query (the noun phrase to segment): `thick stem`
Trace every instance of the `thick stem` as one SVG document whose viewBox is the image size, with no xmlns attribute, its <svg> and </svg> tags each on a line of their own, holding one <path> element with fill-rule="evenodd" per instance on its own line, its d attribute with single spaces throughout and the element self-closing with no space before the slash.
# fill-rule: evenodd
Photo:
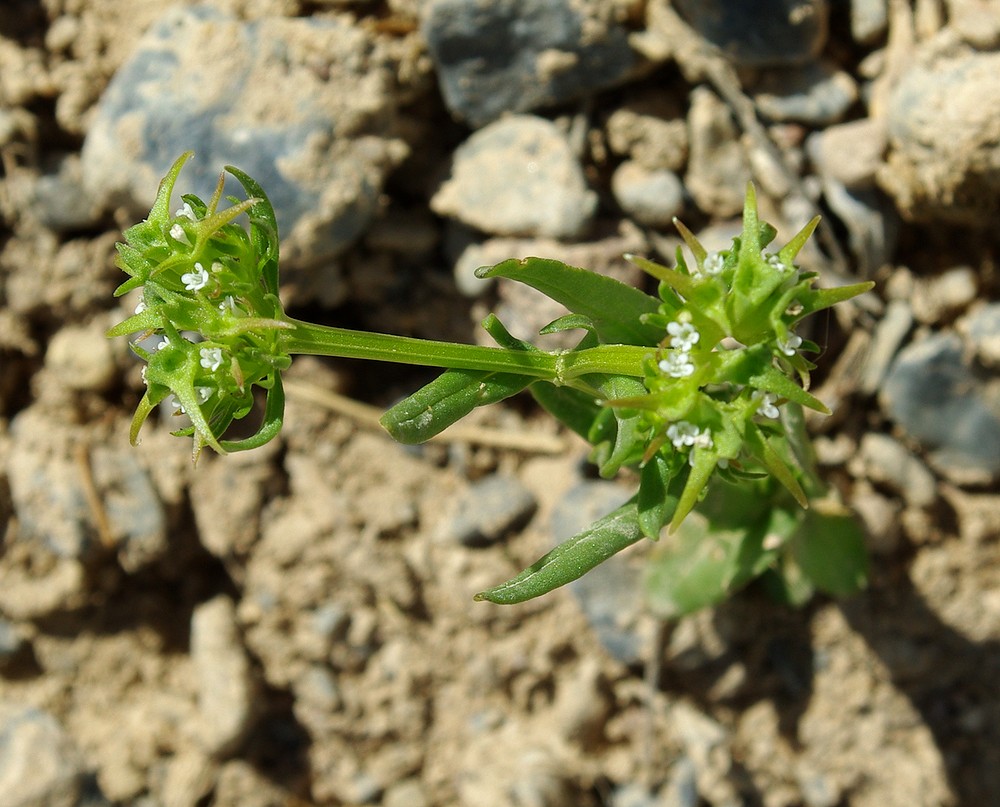
<svg viewBox="0 0 1000 807">
<path fill-rule="evenodd" d="M 569 383 L 572 379 L 594 373 L 620 374 L 638 377 L 643 375 L 642 360 L 651 353 L 651 348 L 617 345 L 607 345 L 576 351 L 553 353 L 538 351 L 527 351 L 445 342 L 318 325 L 286 317 L 293 328 L 280 331 L 281 346 L 290 354 L 307 354 L 386 361 L 444 368 L 517 373 L 558 383 Z"/>
</svg>

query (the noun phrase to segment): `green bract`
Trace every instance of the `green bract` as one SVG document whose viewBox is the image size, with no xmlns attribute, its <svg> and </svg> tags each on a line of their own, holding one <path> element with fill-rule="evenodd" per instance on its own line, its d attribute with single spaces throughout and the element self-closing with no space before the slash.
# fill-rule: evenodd
<svg viewBox="0 0 1000 807">
<path fill-rule="evenodd" d="M 674 269 L 632 255 L 628 258 L 659 281 L 657 297 L 584 269 L 541 258 L 511 260 L 477 271 L 480 278 L 502 277 L 528 284 L 564 305 L 570 313 L 544 328 L 543 333 L 572 330 L 583 333 L 575 349 L 549 353 L 511 335 L 493 314 L 483 324 L 498 347 L 455 344 L 315 325 L 285 316 L 277 296 L 278 238 L 274 214 L 262 188 L 236 168 L 226 168 L 243 186 L 248 197 L 219 212 L 223 179 L 207 204 L 190 194 L 173 214 L 169 200 L 188 153 L 165 176 L 148 219 L 126 231 L 117 264 L 131 276 L 116 293 L 142 288 L 143 299 L 137 312 L 109 332 L 111 336 L 135 333 L 158 340 L 156 349 L 133 347 L 148 364 L 144 376 L 147 388 L 132 423 L 132 441 L 154 407 L 167 398 L 192 420 L 179 434 L 193 435 L 195 455 L 207 444 L 219 452 L 252 448 L 274 437 L 281 427 L 283 404 L 280 375 L 296 352 L 446 367 L 443 375 L 386 412 L 381 423 L 399 441 L 414 443 L 429 439 L 476 408 L 528 389 L 542 407 L 593 444 L 592 458 L 605 478 L 633 468 L 639 485 L 633 500 L 561 545 L 509 582 L 476 596 L 498 603 L 521 602 L 568 582 L 642 537 L 658 539 L 666 526 L 672 543 L 659 567 L 677 586 L 655 583 L 662 610 L 682 612 L 716 600 L 761 574 L 784 574 L 781 588 L 793 601 L 817 588 L 839 594 L 863 580 L 863 555 L 858 553 L 859 532 L 830 524 L 842 513 L 802 518 L 790 509 L 824 494 L 811 466 L 798 407 L 827 411 L 807 390 L 812 363 L 802 354 L 819 350 L 795 332 L 802 318 L 870 289 L 870 282 L 831 289 L 815 289 L 816 275 L 801 271 L 793 262 L 818 222 L 814 220 L 781 249 L 768 251 L 776 231 L 758 219 L 753 187 L 747 191 L 742 232 L 729 250 L 709 254 L 683 225 L 677 224 L 694 258 L 689 264 L 679 248 Z M 750 489 L 757 506 L 735 525 L 708 508 L 703 529 L 711 546 L 677 529 L 704 496 Z M 264 421 L 253 438 L 225 440 L 225 429 L 252 409 L 254 386 L 267 390 Z M 839 568 L 824 561 L 837 552 L 852 560 Z M 812 543 L 803 531 L 813 531 L 823 539 Z M 250 232 L 236 222 L 246 213 Z"/>
</svg>

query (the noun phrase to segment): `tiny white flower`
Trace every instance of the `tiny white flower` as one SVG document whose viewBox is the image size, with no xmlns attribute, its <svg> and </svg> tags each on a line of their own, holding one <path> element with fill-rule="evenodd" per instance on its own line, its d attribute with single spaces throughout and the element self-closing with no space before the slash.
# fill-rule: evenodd
<svg viewBox="0 0 1000 807">
<path fill-rule="evenodd" d="M 777 397 L 775 394 L 763 392 L 759 390 L 754 390 L 751 394 L 751 400 L 760 400 L 761 402 L 757 411 L 766 417 L 773 419 L 779 418 L 780 412 L 775 404 Z"/>
<path fill-rule="evenodd" d="M 147 372 L 147 366 L 143 365 L 140 370 L 140 377 L 144 384 L 148 385 Z"/>
<path fill-rule="evenodd" d="M 222 350 L 219 348 L 209 348 L 200 348 L 200 365 L 205 368 L 213 372 L 217 370 L 221 365 L 222 361 Z"/>
<path fill-rule="evenodd" d="M 191 242 L 185 230 L 179 223 L 175 223 L 170 229 L 169 232 L 170 236 L 176 240 L 186 245 L 191 246 Z"/>
<path fill-rule="evenodd" d="M 790 357 L 795 355 L 796 349 L 800 347 L 803 341 L 801 337 L 793 333 L 789 333 L 787 341 L 779 340 L 777 341 L 777 345 L 780 351 L 785 355 Z"/>
<path fill-rule="evenodd" d="M 706 275 L 713 276 L 717 276 L 723 271 L 725 260 L 724 256 L 718 252 L 713 252 L 707 255 L 703 263 L 703 270 Z"/>
<path fill-rule="evenodd" d="M 139 314 L 146 310 L 147 306 L 144 300 L 140 300 L 138 304 L 135 306 L 134 313 Z"/>
<path fill-rule="evenodd" d="M 218 308 L 221 312 L 225 313 L 236 314 L 237 310 L 234 297 L 231 295 L 226 295 L 221 303 L 219 303 Z"/>
<path fill-rule="evenodd" d="M 198 221 L 197 217 L 189 203 L 185 202 L 175 213 L 175 217 L 179 218 L 182 217 L 187 218 L 192 221 Z"/>
<path fill-rule="evenodd" d="M 682 378 L 690 376 L 694 373 L 695 367 L 691 361 L 690 356 L 687 352 L 674 350 L 668 353 L 666 358 L 660 361 L 658 365 L 661 371 L 674 378 Z"/>
<path fill-rule="evenodd" d="M 768 265 L 777 270 L 782 272 L 787 271 L 787 268 L 780 258 L 777 254 L 767 254 L 762 251 L 761 253 L 761 257 Z"/>
<path fill-rule="evenodd" d="M 203 404 L 210 398 L 214 391 L 213 387 L 207 386 L 197 386 L 195 388 L 196 398 L 199 404 Z"/>
<path fill-rule="evenodd" d="M 686 421 L 679 421 L 670 425 L 666 431 L 667 438 L 671 441 L 674 447 L 678 449 L 695 445 L 701 432 L 699 427 Z"/>
<path fill-rule="evenodd" d="M 177 397 L 172 393 L 167 399 L 170 406 L 176 411 L 184 414 L 186 410 Z"/>
<path fill-rule="evenodd" d="M 160 342 L 154 347 L 154 350 L 162 350 L 171 344 L 169 340 L 165 335 Z"/>
<path fill-rule="evenodd" d="M 201 263 L 195 262 L 194 267 L 195 271 L 183 274 L 181 280 L 185 285 L 185 289 L 192 291 L 197 291 L 205 287 L 209 280 L 209 275 Z"/>
<path fill-rule="evenodd" d="M 687 322 L 670 322 L 667 326 L 667 332 L 671 335 L 670 346 L 684 352 L 689 352 L 700 339 L 700 335 L 696 328 L 691 324 Z"/>
</svg>

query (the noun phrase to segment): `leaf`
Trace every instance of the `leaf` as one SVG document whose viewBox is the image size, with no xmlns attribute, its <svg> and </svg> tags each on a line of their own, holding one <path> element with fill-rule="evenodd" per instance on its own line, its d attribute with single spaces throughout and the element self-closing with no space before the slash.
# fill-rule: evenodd
<svg viewBox="0 0 1000 807">
<path fill-rule="evenodd" d="M 509 373 L 495 373 L 487 371 L 446 370 L 433 381 L 387 410 L 380 419 L 380 423 L 394 439 L 405 444 L 418 444 L 426 441 L 459 420 L 477 407 L 495 403 L 519 392 L 536 380 L 532 377 Z"/>
<path fill-rule="evenodd" d="M 653 540 L 658 540 L 663 526 L 671 520 L 679 500 L 677 489 L 683 486 L 685 473 L 682 473 L 675 481 L 673 470 L 665 458 L 657 452 L 641 469 L 639 490 L 637 496 L 638 515 L 640 528 L 645 536 Z"/>
<path fill-rule="evenodd" d="M 565 541 L 513 578 L 502 584 L 474 595 L 476 601 L 484 600 L 498 604 L 515 604 L 540 596 L 577 579 L 618 552 L 635 543 L 643 537 L 639 527 L 636 503 L 634 499 L 593 524 L 585 531 Z"/>
<path fill-rule="evenodd" d="M 791 468 L 781 457 L 770 443 L 756 424 L 749 423 L 745 432 L 746 445 L 747 449 L 792 495 L 803 508 L 808 508 L 808 499 L 794 475 Z"/>
<path fill-rule="evenodd" d="M 490 267 L 479 267 L 475 276 L 482 278 L 502 277 L 525 283 L 565 306 L 572 312 L 589 318 L 602 341 L 607 344 L 654 345 L 663 337 L 659 330 L 640 321 L 642 314 L 655 312 L 659 306 L 656 299 L 633 287 L 601 274 L 568 265 L 556 260 L 530 257 L 522 260 L 511 259 Z"/>
<path fill-rule="evenodd" d="M 819 590 L 834 596 L 843 596 L 852 594 L 863 588 L 867 582 L 868 561 L 864 532 L 854 517 L 841 509 L 831 510 L 829 506 L 818 502 L 804 517 L 789 544 L 789 550 L 802 572 Z"/>
</svg>

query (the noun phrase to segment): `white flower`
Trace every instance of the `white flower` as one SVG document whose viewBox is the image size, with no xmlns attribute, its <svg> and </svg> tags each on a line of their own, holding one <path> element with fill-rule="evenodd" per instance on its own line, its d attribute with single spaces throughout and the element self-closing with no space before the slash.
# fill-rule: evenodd
<svg viewBox="0 0 1000 807">
<path fill-rule="evenodd" d="M 689 352 L 700 339 L 700 335 L 696 328 L 691 324 L 687 322 L 669 322 L 666 328 L 667 332 L 671 335 L 670 346 L 684 352 Z"/>
<path fill-rule="evenodd" d="M 147 365 L 143 365 L 140 370 L 140 377 L 144 384 L 148 385 L 147 372 Z"/>
<path fill-rule="evenodd" d="M 787 341 L 777 340 L 777 345 L 780 351 L 785 355 L 790 357 L 795 355 L 796 349 L 800 347 L 803 341 L 801 337 L 793 333 L 789 333 Z"/>
<path fill-rule="evenodd" d="M 175 217 L 179 218 L 182 217 L 187 218 L 192 221 L 198 221 L 197 217 L 189 203 L 185 202 L 175 213 Z"/>
<path fill-rule="evenodd" d="M 658 365 L 661 371 L 674 378 L 681 378 L 690 376 L 694 373 L 695 367 L 691 361 L 690 356 L 687 352 L 674 350 L 668 353 L 666 358 L 660 361 Z"/>
<path fill-rule="evenodd" d="M 784 272 L 788 269 L 781 259 L 777 254 L 767 254 L 762 251 L 761 254 L 761 258 L 771 267 L 779 271 Z"/>
<path fill-rule="evenodd" d="M 135 307 L 134 313 L 139 314 L 143 312 L 147 309 L 147 306 L 144 299 L 139 301 L 139 302 Z"/>
<path fill-rule="evenodd" d="M 679 421 L 672 424 L 667 428 L 666 433 L 668 438 L 677 449 L 687 446 L 691 446 L 695 445 L 701 435 L 701 431 L 699 427 L 686 421 Z"/>
<path fill-rule="evenodd" d="M 773 419 L 779 418 L 780 414 L 779 410 L 775 404 L 777 400 L 777 396 L 771 393 L 767 393 L 759 390 L 754 390 L 751 394 L 751 400 L 758 400 L 761 402 L 757 411 L 766 417 Z"/>
<path fill-rule="evenodd" d="M 154 347 L 154 350 L 162 350 L 167 347 L 170 343 L 168 338 L 165 335 L 160 342 Z"/>
<path fill-rule="evenodd" d="M 201 263 L 195 262 L 194 267 L 195 271 L 183 274 L 180 280 L 185 284 L 185 288 L 190 291 L 197 291 L 205 287 L 209 280 L 209 273 L 205 269 Z"/>
<path fill-rule="evenodd" d="M 183 413 L 186 411 L 184 407 L 180 402 L 176 395 L 172 394 L 167 398 L 167 401 L 172 408 L 176 411 Z"/>
<path fill-rule="evenodd" d="M 703 263 L 703 273 L 710 276 L 717 276 L 723 271 L 725 259 L 721 253 L 717 252 L 713 252 L 707 255 Z"/>
<path fill-rule="evenodd" d="M 191 242 L 185 230 L 178 222 L 171 226 L 169 232 L 170 236 L 176 240 L 188 246 L 192 246 Z"/>
<path fill-rule="evenodd" d="M 213 372 L 217 370 L 221 365 L 222 361 L 222 350 L 219 348 L 209 348 L 200 348 L 200 365 L 205 368 Z"/>
<path fill-rule="evenodd" d="M 236 314 L 237 310 L 235 300 L 232 295 L 226 295 L 221 303 L 219 303 L 218 308 L 221 312 L 225 313 Z"/>
<path fill-rule="evenodd" d="M 195 388 L 196 398 L 199 404 L 203 404 L 210 398 L 214 391 L 213 387 L 207 386 L 197 386 Z"/>
</svg>

